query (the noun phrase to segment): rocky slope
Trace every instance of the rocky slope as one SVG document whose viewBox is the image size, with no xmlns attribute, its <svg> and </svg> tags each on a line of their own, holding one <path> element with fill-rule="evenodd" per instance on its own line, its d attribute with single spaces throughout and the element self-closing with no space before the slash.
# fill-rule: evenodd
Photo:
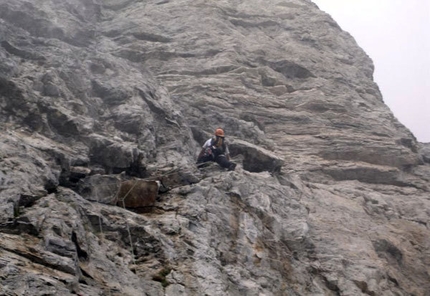
<svg viewBox="0 0 430 296">
<path fill-rule="evenodd" d="M 372 78 L 373 64 L 348 33 L 342 31 L 334 21 L 308 0 L 232 0 L 228 1 L 148 0 L 39 0 L 0 1 L 0 295 L 393 295 L 430 295 L 430 158 L 428 144 L 418 143 L 412 134 L 392 116 Z M 140 214 L 113 204 L 121 181 L 130 178 L 154 179 L 160 177 L 172 190 L 161 195 L 155 206 Z M 222 171 L 216 164 L 199 170 L 194 164 L 198 148 L 219 125 L 225 129 L 238 168 L 233 172 Z"/>
</svg>

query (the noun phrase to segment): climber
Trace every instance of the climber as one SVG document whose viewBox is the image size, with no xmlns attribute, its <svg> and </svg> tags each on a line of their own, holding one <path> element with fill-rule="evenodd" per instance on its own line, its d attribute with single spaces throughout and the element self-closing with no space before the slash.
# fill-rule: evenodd
<svg viewBox="0 0 430 296">
<path fill-rule="evenodd" d="M 206 141 L 202 147 L 202 149 L 197 159 L 197 164 L 198 164 L 210 161 L 214 161 L 218 163 L 221 167 L 226 168 L 230 171 L 235 171 L 236 164 L 230 161 L 230 158 L 228 146 L 226 142 L 224 132 L 222 128 L 217 128 L 213 137 Z"/>
</svg>

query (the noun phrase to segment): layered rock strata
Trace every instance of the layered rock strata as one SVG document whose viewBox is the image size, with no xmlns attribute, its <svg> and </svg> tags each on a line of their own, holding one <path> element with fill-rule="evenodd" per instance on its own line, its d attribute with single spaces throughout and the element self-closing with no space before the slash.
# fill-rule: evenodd
<svg viewBox="0 0 430 296">
<path fill-rule="evenodd" d="M 390 112 L 373 80 L 373 63 L 352 37 L 309 0 L 262 1 L 258 0 L 206 1 L 170 0 L 80 0 L 0 1 L 0 295 L 397 295 L 427 295 L 430 290 L 430 171 L 428 145 L 420 143 Z M 161 178 L 172 190 L 160 195 L 150 211 L 140 214 L 114 205 L 121 182 L 130 178 L 150 180 Z M 235 172 L 225 172 L 215 164 L 197 170 L 194 160 L 199 147 L 219 125 L 226 130 L 233 158 L 239 164 Z"/>
</svg>

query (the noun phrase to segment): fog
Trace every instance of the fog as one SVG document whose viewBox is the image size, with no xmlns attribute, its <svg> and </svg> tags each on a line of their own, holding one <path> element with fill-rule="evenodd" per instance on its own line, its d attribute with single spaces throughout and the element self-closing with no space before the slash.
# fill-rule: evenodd
<svg viewBox="0 0 430 296">
<path fill-rule="evenodd" d="M 375 65 L 374 79 L 379 86 L 385 102 L 400 122 L 410 129 L 418 140 L 422 142 L 430 142 L 430 32 L 430 0 L 312 0 L 322 10 L 330 14 L 343 29 L 351 34 L 372 59 Z"/>
</svg>

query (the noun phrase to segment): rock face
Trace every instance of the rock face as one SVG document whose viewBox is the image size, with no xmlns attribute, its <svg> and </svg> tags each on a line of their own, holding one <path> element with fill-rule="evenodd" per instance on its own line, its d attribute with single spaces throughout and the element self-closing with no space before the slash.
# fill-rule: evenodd
<svg viewBox="0 0 430 296">
<path fill-rule="evenodd" d="M 0 253 L 1 295 L 415 295 L 427 296 L 430 290 L 430 160 L 428 144 L 418 143 L 412 134 L 392 116 L 372 78 L 373 64 L 348 33 L 342 31 L 332 19 L 309 0 L 233 0 L 229 1 L 149 0 L 74 0 L 56 1 L 0 0 Z M 161 177 L 171 191 L 160 195 L 152 212 L 140 214 L 113 205 L 123 177 L 148 180 Z M 198 170 L 194 165 L 198 149 L 217 127 L 225 128 L 234 161 L 240 164 L 234 172 L 225 171 L 215 164 Z"/>
</svg>

